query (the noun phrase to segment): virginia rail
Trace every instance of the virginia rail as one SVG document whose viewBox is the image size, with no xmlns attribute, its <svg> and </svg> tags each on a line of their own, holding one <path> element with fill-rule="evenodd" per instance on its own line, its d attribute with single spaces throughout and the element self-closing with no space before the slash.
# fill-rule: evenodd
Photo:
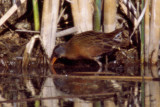
<svg viewBox="0 0 160 107">
<path fill-rule="evenodd" d="M 116 39 L 121 37 L 119 36 L 123 36 L 123 33 L 124 29 L 122 28 L 117 30 L 116 30 L 110 33 L 105 33 L 92 31 L 88 31 L 78 34 L 74 36 L 67 42 L 56 46 L 54 49 L 51 59 L 51 65 L 52 63 L 53 65 L 57 58 L 61 58 L 64 57 L 68 59 L 74 60 L 81 59 L 91 59 L 97 62 L 98 63 L 100 68 L 99 70 L 99 72 L 102 67 L 102 63 L 98 60 L 99 58 L 102 54 L 106 54 L 113 51 L 114 50 L 120 49 L 121 47 L 125 47 L 126 45 L 122 39 Z"/>
</svg>

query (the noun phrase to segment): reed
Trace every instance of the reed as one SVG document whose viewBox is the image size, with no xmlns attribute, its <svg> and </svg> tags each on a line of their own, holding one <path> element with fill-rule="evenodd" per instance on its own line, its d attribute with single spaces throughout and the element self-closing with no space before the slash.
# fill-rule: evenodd
<svg viewBox="0 0 160 107">
<path fill-rule="evenodd" d="M 106 33 L 114 31 L 116 26 L 116 22 L 117 8 L 116 6 L 117 4 L 116 0 L 104 0 L 104 19 L 103 23 L 104 27 L 104 32 L 106 32 Z M 104 103 L 104 107 L 115 107 L 115 103 L 113 102 L 113 98 L 108 99 L 110 100 L 105 100 Z"/>
<path fill-rule="evenodd" d="M 140 37 L 141 41 L 141 48 L 140 57 L 141 55 L 140 59 L 142 64 L 144 63 L 144 19 L 143 17 L 141 24 L 141 33 Z M 144 0 L 142 0 L 141 7 L 142 10 L 144 7 Z"/>
<path fill-rule="evenodd" d="M 159 34 L 160 29 L 159 31 L 160 21 L 160 10 L 159 8 L 160 4 L 160 0 L 152 0 L 152 4 L 151 17 L 150 33 L 149 50 L 149 62 L 152 64 L 156 64 L 158 60 L 158 56 L 159 44 L 159 36 L 160 32 Z"/>
<path fill-rule="evenodd" d="M 123 9 L 123 13 L 128 17 L 135 27 L 136 24 L 137 26 L 137 21 L 138 23 L 136 16 L 138 15 L 136 11 L 135 7 L 133 7 L 133 4 L 131 9 L 129 7 L 131 6 L 126 6 L 130 4 L 131 3 L 126 1 L 126 3 L 124 0 L 120 0 L 119 3 L 120 7 Z M 132 12 L 130 10 L 134 10 Z M 137 6 L 138 8 L 140 7 L 138 6 Z M 134 9 L 132 9 L 132 8 L 133 8 Z M 133 13 L 135 14 L 132 14 Z"/>
<path fill-rule="evenodd" d="M 43 9 L 42 18 L 41 31 L 42 43 L 46 53 L 49 59 L 51 57 L 53 49 L 55 45 L 56 34 L 57 28 L 57 23 L 59 8 L 59 0 L 44 0 Z"/>
<path fill-rule="evenodd" d="M 19 18 L 24 15 L 27 11 L 27 0 L 25 0 L 25 2 L 19 6 L 18 5 L 17 14 L 18 18 Z M 14 0 L 12 0 L 12 1 L 13 1 Z"/>
<path fill-rule="evenodd" d="M 101 5 L 102 7 L 101 0 L 94 0 L 94 15 L 93 19 L 94 17 L 93 26 L 93 30 L 96 31 L 100 31 L 101 29 L 101 7 L 102 9 Z M 101 102 L 102 101 L 95 101 L 93 104 L 94 107 L 102 107 Z"/>
<path fill-rule="evenodd" d="M 36 0 L 32 0 L 33 9 L 34 23 L 34 29 L 37 31 L 41 30 L 40 29 L 39 14 L 38 3 L 38 1 Z"/>
<path fill-rule="evenodd" d="M 15 4 L 4 14 L 6 15 L 2 15 L 4 16 L 0 18 L 0 26 L 2 26 L 8 19 L 8 18 L 12 17 L 10 16 L 12 15 L 16 12 L 18 8 L 17 4 Z M 23 3 L 27 0 L 20 0 L 20 3 Z"/>
<path fill-rule="evenodd" d="M 93 6 L 94 0 L 73 0 L 71 3 L 72 14 L 73 18 L 74 25 L 77 29 L 78 32 L 76 33 L 85 32 L 83 31 L 93 30 L 93 16 L 94 8 Z M 74 102 L 74 107 L 93 107 L 93 103 L 91 102 L 87 102 L 83 100 L 81 100 L 77 98 Z"/>
<path fill-rule="evenodd" d="M 74 26 L 77 27 L 78 31 L 78 33 L 90 30 L 94 29 L 93 28 L 93 14 L 94 10 L 93 5 L 94 0 L 73 0 L 71 3 L 72 14 L 74 23 Z"/>
<path fill-rule="evenodd" d="M 102 9 L 101 4 L 101 0 L 95 0 L 94 3 L 94 20 L 93 29 L 96 31 L 100 31 L 101 27 L 101 7 Z"/>
<path fill-rule="evenodd" d="M 149 47 L 149 37 L 150 27 L 150 23 L 149 10 L 150 0 L 147 2 L 149 2 L 147 6 L 144 19 L 145 21 L 144 32 L 145 30 L 144 34 L 145 32 L 144 36 L 145 34 L 145 43 L 144 50 L 145 48 L 144 52 L 145 56 L 144 54 L 145 59 L 144 57 L 145 62 L 148 62 L 149 56 L 148 57 Z M 145 0 L 145 1 L 146 1 L 147 0 Z"/>
<path fill-rule="evenodd" d="M 117 3 L 116 0 L 104 0 L 104 23 L 103 21 L 104 28 L 104 32 L 107 32 L 105 33 L 109 32 L 114 31 L 116 26 L 116 21 L 117 7 L 116 8 Z"/>
</svg>

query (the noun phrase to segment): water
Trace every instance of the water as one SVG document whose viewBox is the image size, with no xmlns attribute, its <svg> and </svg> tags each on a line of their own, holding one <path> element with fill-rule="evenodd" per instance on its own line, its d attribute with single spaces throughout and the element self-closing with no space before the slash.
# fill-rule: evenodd
<svg viewBox="0 0 160 107">
<path fill-rule="evenodd" d="M 16 67 L 8 68 L 8 69 L 0 67 L 0 105 L 3 107 L 94 107 L 153 107 L 158 107 L 160 102 L 160 92 L 159 75 L 158 66 L 148 66 L 142 67 L 134 64 L 132 65 L 116 66 L 112 64 L 108 66 L 110 66 L 110 70 L 104 69 L 104 72 L 96 72 L 98 66 L 95 62 L 89 61 L 79 61 L 81 62 L 76 62 L 68 64 L 57 62 L 54 68 L 57 74 L 53 74 L 49 67 L 41 66 L 29 67 L 29 69 L 25 70 Z M 154 77 L 152 78 L 146 78 L 148 77 Z M 141 75 L 143 75 L 143 79 Z M 153 79 L 157 81 L 153 81 Z"/>
</svg>

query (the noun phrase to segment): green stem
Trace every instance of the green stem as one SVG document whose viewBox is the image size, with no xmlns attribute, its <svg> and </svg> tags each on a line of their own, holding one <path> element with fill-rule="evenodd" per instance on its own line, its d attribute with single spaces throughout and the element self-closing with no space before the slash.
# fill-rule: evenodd
<svg viewBox="0 0 160 107">
<path fill-rule="evenodd" d="M 141 55 L 140 53 L 141 57 L 141 64 L 145 63 L 144 62 L 144 18 L 142 19 L 141 30 L 141 37 L 140 35 L 141 41 Z M 144 4 L 144 0 L 142 0 L 142 4 L 141 7 L 143 10 Z"/>
<path fill-rule="evenodd" d="M 39 14 L 38 3 L 38 0 L 32 0 L 33 7 L 34 21 L 34 29 L 37 31 L 41 30 L 40 29 Z"/>
<path fill-rule="evenodd" d="M 94 22 L 93 29 L 96 31 L 100 31 L 101 27 L 101 0 L 95 0 L 95 1 L 94 5 L 95 4 L 94 8 L 95 6 L 94 17 Z"/>
</svg>

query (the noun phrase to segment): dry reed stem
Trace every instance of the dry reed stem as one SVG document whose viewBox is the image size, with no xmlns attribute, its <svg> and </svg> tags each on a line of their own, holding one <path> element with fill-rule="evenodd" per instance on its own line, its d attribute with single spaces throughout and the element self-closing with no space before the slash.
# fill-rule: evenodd
<svg viewBox="0 0 160 107">
<path fill-rule="evenodd" d="M 77 28 L 76 27 L 72 27 L 58 32 L 56 32 L 56 37 L 61 37 L 72 34 L 77 32 Z M 34 33 L 39 34 L 40 32 L 40 31 L 26 30 L 25 30 L 18 29 L 14 31 L 19 32 L 30 33 Z"/>
<path fill-rule="evenodd" d="M 36 36 L 33 36 L 27 44 L 25 50 L 23 54 L 22 66 L 23 68 L 27 68 L 30 57 L 32 50 L 36 40 L 37 40 L 37 39 L 41 41 L 41 39 L 39 35 L 34 35 Z"/>
<path fill-rule="evenodd" d="M 120 1 L 119 4 L 123 10 L 124 11 L 124 15 L 125 13 L 126 15 L 135 26 L 136 24 L 137 20 L 135 16 L 129 11 L 131 10 L 128 10 L 127 6 L 122 2 L 124 1 Z"/>
<path fill-rule="evenodd" d="M 132 40 L 131 39 L 139 25 L 143 18 L 145 14 L 147 8 L 148 2 L 150 0 L 146 0 L 144 7 L 142 11 L 137 20 L 135 20 L 134 27 L 134 28 L 131 34 L 130 35 L 130 41 L 132 45 Z"/>
<path fill-rule="evenodd" d="M 44 1 L 43 10 L 42 24 L 41 31 L 41 35 L 42 39 L 41 41 L 43 45 L 43 49 L 44 48 L 46 53 L 48 56 L 48 58 L 50 58 L 52 54 L 53 49 L 55 45 L 56 38 L 57 24 L 58 18 L 59 6 L 59 2 L 61 1 L 57 0 L 46 0 Z M 47 78 L 44 84 L 45 85 L 47 86 L 51 85 L 53 87 L 46 87 L 44 86 L 42 89 L 42 93 L 41 91 L 42 96 L 49 97 L 56 96 L 57 94 L 56 89 L 51 78 Z M 45 105 L 42 106 L 58 107 L 58 99 L 54 99 L 56 100 L 48 100 L 41 102 Z"/>
<path fill-rule="evenodd" d="M 67 79 L 65 78 L 71 79 L 71 78 L 75 79 L 78 78 L 85 79 L 89 79 L 98 80 L 96 81 L 101 80 L 114 80 L 129 81 L 144 81 L 142 80 L 149 81 L 160 81 L 160 78 L 156 77 L 158 78 L 150 76 L 143 76 L 145 77 L 139 76 L 99 76 L 101 75 L 97 76 L 81 76 L 67 75 L 63 75 L 55 74 L 57 75 L 47 76 L 34 75 L 34 77 L 38 77 L 40 78 L 44 77 L 49 78 L 59 78 L 63 79 L 63 78 Z M 24 75 L 20 74 L 22 75 L 12 74 L 4 73 L 0 73 L 0 75 L 6 76 L 5 75 L 9 76 L 20 77 L 31 77 L 31 75 Z"/>
<path fill-rule="evenodd" d="M 145 62 L 148 62 L 149 56 L 148 57 L 149 47 L 149 37 L 150 27 L 150 23 L 149 10 L 149 6 L 150 0 L 147 2 L 149 2 L 146 9 L 145 18 L 145 27 L 144 25 L 145 29 L 144 28 L 145 32 Z M 145 0 L 145 1 L 146 1 L 147 0 Z"/>
<path fill-rule="evenodd" d="M 27 9 L 27 0 L 24 0 L 26 1 L 22 4 L 20 5 L 22 6 L 18 6 L 17 12 L 18 18 L 19 18 L 26 13 Z"/>
<path fill-rule="evenodd" d="M 122 0 L 119 2 L 119 3 L 124 12 L 128 17 L 134 25 L 134 29 L 131 35 L 131 37 L 132 37 L 135 31 L 138 27 L 138 26 L 143 18 L 144 15 L 148 4 L 148 0 L 146 0 L 146 2 L 144 7 L 140 15 L 139 14 L 138 20 L 130 11 L 129 9 L 128 11 L 128 9 L 125 4 L 124 4 Z"/>
<path fill-rule="evenodd" d="M 75 33 L 78 31 L 77 27 L 71 27 L 73 28 L 69 28 L 65 30 L 60 31 L 56 33 L 56 37 L 60 37 L 64 36 Z"/>
<path fill-rule="evenodd" d="M 160 4 L 160 0 L 152 0 L 152 6 L 151 19 L 151 23 L 150 28 L 151 28 L 150 32 L 149 51 L 149 60 L 151 64 L 156 64 L 158 60 L 158 56 L 159 44 L 159 40 L 160 28 L 159 30 L 160 24 L 160 10 L 159 8 Z"/>
<path fill-rule="evenodd" d="M 104 0 L 104 23 L 103 21 L 104 28 L 104 32 L 108 33 L 109 32 L 114 31 L 116 26 L 116 20 L 117 8 L 117 4 L 116 0 Z"/>
<path fill-rule="evenodd" d="M 130 81 L 139 81 L 148 80 L 149 81 L 153 80 L 157 81 L 155 80 L 159 81 L 160 79 L 160 78 L 149 77 L 145 76 L 144 77 L 140 76 L 74 76 L 68 75 L 67 78 L 74 78 L 74 79 L 77 78 L 86 79 L 101 80 L 113 80 L 111 79 L 115 80 Z M 66 78 L 64 75 L 55 75 L 52 77 L 57 78 Z"/>
<path fill-rule="evenodd" d="M 4 13 L 6 14 L 2 17 L 1 16 L 0 23 L 0 27 L 4 22 L 5 24 L 5 22 L 12 14 L 16 12 L 18 8 L 17 5 L 18 4 L 14 4 L 7 12 L 8 13 Z M 26 1 L 24 0 L 20 0 L 21 3 L 24 3 Z"/>
<path fill-rule="evenodd" d="M 134 16 L 135 18 L 137 15 L 137 11 L 133 4 L 132 4 L 131 0 L 122 0 L 123 3 L 127 6 Z"/>
<path fill-rule="evenodd" d="M 116 73 L 112 72 L 72 72 L 74 73 L 70 73 L 72 74 L 85 75 L 93 75 L 98 74 L 102 75 L 107 74 L 112 74 L 116 75 Z"/>
<path fill-rule="evenodd" d="M 92 30 L 93 28 L 93 11 L 94 13 L 93 6 L 93 0 L 73 0 L 71 3 L 72 13 L 74 22 L 74 26 L 77 27 L 78 31 L 77 33 L 83 32 L 85 31 Z"/>
<path fill-rule="evenodd" d="M 117 19 L 116 21 L 117 7 L 117 0 L 104 0 L 104 22 L 103 20 L 104 32 L 106 33 L 114 31 L 116 27 L 116 23 Z M 114 105 L 115 105 L 113 101 L 111 101 L 105 100 L 104 103 L 104 107 L 109 107 L 110 106 L 114 107 Z"/>
<path fill-rule="evenodd" d="M 92 30 L 93 28 L 93 12 L 94 12 L 93 8 L 93 4 L 94 0 L 76 0 L 72 1 L 71 5 L 73 18 L 74 22 L 74 26 L 76 27 L 78 31 L 77 33 L 83 32 L 85 31 Z M 74 107 L 91 107 L 94 105 L 90 102 L 91 103 L 87 103 L 84 101 L 82 101 L 83 103 L 74 102 Z"/>
<path fill-rule="evenodd" d="M 57 24 L 58 17 L 59 5 L 59 0 L 46 0 L 44 1 L 43 10 L 42 22 L 41 31 L 42 43 L 46 53 L 49 59 L 51 57 L 53 49 L 55 45 L 56 38 Z"/>
</svg>

